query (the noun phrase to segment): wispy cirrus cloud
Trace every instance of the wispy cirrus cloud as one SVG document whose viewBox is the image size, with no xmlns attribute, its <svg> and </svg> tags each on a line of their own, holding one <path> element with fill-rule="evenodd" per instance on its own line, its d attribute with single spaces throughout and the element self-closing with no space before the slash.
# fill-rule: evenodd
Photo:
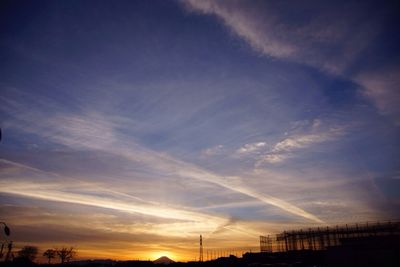
<svg viewBox="0 0 400 267">
<path fill-rule="evenodd" d="M 296 52 L 297 48 L 291 44 L 280 40 L 276 34 L 272 34 L 272 26 L 276 21 L 278 17 L 271 15 L 266 15 L 261 17 L 257 8 L 240 1 L 197 1 L 181 1 L 187 9 L 207 14 L 215 15 L 222 19 L 223 23 L 228 27 L 236 34 L 247 41 L 255 49 L 267 55 L 279 57 L 288 57 L 292 55 Z M 264 25 L 264 27 L 260 29 L 259 25 Z M 264 30 L 269 30 L 268 32 L 264 32 Z"/>
<path fill-rule="evenodd" d="M 229 177 L 221 176 L 189 163 L 174 158 L 164 153 L 160 153 L 146 148 L 133 141 L 131 137 L 125 135 L 114 129 L 117 128 L 110 118 L 94 113 L 89 113 L 85 115 L 58 115 L 50 117 L 45 121 L 41 121 L 37 118 L 26 120 L 22 106 L 17 106 L 12 110 L 19 109 L 14 115 L 16 119 L 21 121 L 15 124 L 11 123 L 7 127 L 15 127 L 20 130 L 26 131 L 49 139 L 55 142 L 78 150 L 85 149 L 91 149 L 100 150 L 123 157 L 131 161 L 141 165 L 154 172 L 170 176 L 176 176 L 185 179 L 190 178 L 222 187 L 258 200 L 266 204 L 275 206 L 289 213 L 317 222 L 322 222 L 318 217 L 286 201 L 270 195 L 262 194 L 251 188 L 246 187 L 242 182 L 240 177 Z"/>
<path fill-rule="evenodd" d="M 400 116 L 400 108 L 399 104 L 400 100 L 400 66 L 395 66 L 397 67 L 392 67 L 375 70 L 364 71 L 356 75 L 355 79 L 364 89 L 363 94 L 372 100 L 372 101 L 382 114 L 386 115 L 390 115 L 393 117 L 396 124 L 400 124 L 399 118 Z"/>
<path fill-rule="evenodd" d="M 213 216 L 181 208 L 175 208 L 145 201 L 132 198 L 122 198 L 120 194 L 116 194 L 112 191 L 101 189 L 101 187 L 86 183 L 64 184 L 59 182 L 53 183 L 36 183 L 28 181 L 24 182 L 15 182 L 8 180 L 1 180 L 1 193 L 11 194 L 29 198 L 51 201 L 90 206 L 134 214 L 140 214 L 165 219 L 171 219 L 179 221 L 180 226 L 184 228 L 191 233 L 195 233 L 203 231 L 211 232 L 228 221 L 221 216 Z M 93 191 L 95 188 L 95 195 Z"/>
<path fill-rule="evenodd" d="M 181 1 L 187 10 L 217 17 L 229 29 L 236 35 L 245 41 L 256 51 L 265 56 L 296 62 L 314 67 L 335 76 L 341 77 L 361 85 L 363 95 L 370 99 L 384 115 L 393 114 L 398 117 L 399 112 L 397 108 L 399 100 L 398 91 L 398 69 L 382 70 L 382 66 L 378 66 L 378 70 L 364 69 L 359 63 L 357 67 L 359 74 L 349 74 L 349 69 L 356 65 L 363 53 L 376 38 L 383 28 L 381 19 L 378 11 L 375 17 L 369 16 L 369 4 L 351 1 L 340 5 L 333 3 L 322 6 L 313 2 L 304 3 L 256 1 L 204 1 L 188 0 L 190 1 Z M 296 9 L 296 23 L 293 22 L 293 14 L 287 11 Z M 271 160 L 284 157 L 271 156 Z"/>
<path fill-rule="evenodd" d="M 78 205 L 74 210 L 96 208 L 112 214 L 126 214 L 135 218 L 135 223 L 134 227 L 128 224 L 123 227 L 117 224 L 111 228 L 104 225 L 104 220 L 92 226 L 103 232 L 111 231 L 138 235 L 142 234 L 160 236 L 178 237 L 182 238 L 200 233 L 211 233 L 221 228 L 228 229 L 230 218 L 223 214 L 210 213 L 205 210 L 200 211 L 193 208 L 147 200 L 123 191 L 114 185 L 104 181 L 93 182 L 77 179 L 63 175 L 45 171 L 23 164 L 7 160 L 1 160 L 4 169 L 13 169 L 6 172 L 0 171 L 1 194 L 30 199 L 34 201 L 47 201 L 58 203 Z M 45 221 L 46 216 L 28 220 L 30 222 L 13 221 L 13 224 L 29 225 L 44 224 L 56 225 L 60 217 Z M 69 223 L 69 226 L 79 227 L 81 223 Z M 42 179 L 30 180 L 38 175 Z M 237 229 L 231 225 L 230 229 Z M 92 215 L 86 215 L 86 219 Z M 13 215 L 8 213 L 7 216 Z"/>
<path fill-rule="evenodd" d="M 274 57 L 303 63 L 322 68 L 326 71 L 340 75 L 355 59 L 360 52 L 365 48 L 367 44 L 377 33 L 377 26 L 375 22 L 364 16 L 362 11 L 366 7 L 355 3 L 350 3 L 343 5 L 328 4 L 324 6 L 309 4 L 306 10 L 302 4 L 287 2 L 270 2 L 262 1 L 250 2 L 237 0 L 233 1 L 204 1 L 190 0 L 181 2 L 187 10 L 215 16 L 221 20 L 225 26 L 238 36 L 243 39 L 255 50 L 266 56 Z M 294 24 L 291 15 L 287 10 L 296 9 L 298 13 L 304 15 L 296 17 L 298 23 Z M 358 13 L 350 15 L 345 15 L 350 10 L 359 9 Z M 350 25 L 357 22 L 360 28 L 356 30 Z M 335 19 L 338 13 L 342 13 L 340 20 Z"/>
</svg>

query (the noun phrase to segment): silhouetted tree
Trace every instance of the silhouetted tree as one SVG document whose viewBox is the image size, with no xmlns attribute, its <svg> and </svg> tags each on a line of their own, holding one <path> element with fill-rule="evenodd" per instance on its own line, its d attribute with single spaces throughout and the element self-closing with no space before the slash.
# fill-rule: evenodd
<svg viewBox="0 0 400 267">
<path fill-rule="evenodd" d="M 46 250 L 43 254 L 43 257 L 44 255 L 47 259 L 48 257 L 48 261 L 49 265 L 51 263 L 51 259 L 55 258 L 56 256 L 56 250 L 52 249 L 50 249 Z"/>
<path fill-rule="evenodd" d="M 63 248 L 57 250 L 56 252 L 58 256 L 59 257 L 62 264 L 66 262 L 68 262 L 74 257 L 76 253 L 73 247 L 67 248 L 63 247 Z"/>
<path fill-rule="evenodd" d="M 38 253 L 38 248 L 33 246 L 24 246 L 17 254 L 17 258 L 20 260 L 26 261 L 33 262 L 36 257 Z"/>
</svg>

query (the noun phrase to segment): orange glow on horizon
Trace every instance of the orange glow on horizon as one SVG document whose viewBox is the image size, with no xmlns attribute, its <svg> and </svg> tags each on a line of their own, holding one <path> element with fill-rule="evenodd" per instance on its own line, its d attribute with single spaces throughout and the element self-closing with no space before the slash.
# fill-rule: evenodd
<svg viewBox="0 0 400 267">
<path fill-rule="evenodd" d="M 91 247 L 73 246 L 76 252 L 76 254 L 73 261 L 80 260 L 94 260 L 98 259 L 105 260 L 107 259 L 119 261 L 127 261 L 131 260 L 146 261 L 153 261 L 163 256 L 165 256 L 172 260 L 176 262 L 183 262 L 192 261 L 198 257 L 195 251 L 186 253 L 183 251 L 163 250 L 145 249 L 137 250 L 134 252 L 128 248 L 122 249 L 110 247 L 108 249 Z M 39 252 L 35 261 L 38 263 L 47 263 L 48 260 L 42 255 L 44 251 L 50 248 L 60 248 L 64 245 L 57 245 L 53 246 L 49 245 L 45 245 L 29 244 L 30 245 L 39 247 Z M 25 243 L 20 245 L 16 243 L 15 250 L 19 250 L 23 246 L 28 245 Z M 52 260 L 53 263 L 58 263 L 58 258 Z"/>
</svg>

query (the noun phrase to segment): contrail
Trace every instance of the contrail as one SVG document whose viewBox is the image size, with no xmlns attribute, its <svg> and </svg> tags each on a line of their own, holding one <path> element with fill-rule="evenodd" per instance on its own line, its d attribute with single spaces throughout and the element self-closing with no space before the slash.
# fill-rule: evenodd
<svg viewBox="0 0 400 267">
<path fill-rule="evenodd" d="M 235 185 L 234 182 L 230 181 L 224 177 L 215 175 L 215 174 L 199 172 L 200 173 L 192 173 L 184 172 L 182 176 L 187 176 L 196 179 L 209 182 L 248 196 L 257 199 L 262 202 L 268 204 L 275 206 L 292 214 L 303 217 L 318 223 L 325 223 L 314 215 L 290 203 L 278 198 L 258 193 L 248 188 L 244 187 L 240 185 Z"/>
<path fill-rule="evenodd" d="M 111 154 L 124 157 L 132 162 L 142 164 L 148 167 L 152 170 L 157 170 L 161 175 L 176 176 L 183 178 L 190 178 L 214 184 L 245 195 L 256 199 L 266 204 L 272 205 L 292 214 L 320 223 L 324 222 L 312 214 L 290 203 L 275 197 L 259 193 L 239 183 L 233 181 L 227 177 L 221 176 L 210 172 L 192 164 L 176 159 L 166 154 L 154 151 L 146 148 L 132 141 L 132 137 L 117 133 L 113 128 L 114 123 L 99 116 L 95 117 L 97 123 L 93 123 L 91 116 L 80 115 L 71 117 L 65 116 L 58 117 L 47 121 L 40 127 L 33 125 L 27 130 L 47 138 L 55 142 L 77 149 L 82 149 L 82 147 L 87 149 L 104 151 Z M 43 129 L 54 129 L 51 131 L 43 132 Z"/>
<path fill-rule="evenodd" d="M 0 183 L 0 193 L 12 194 L 27 197 L 51 201 L 78 204 L 109 209 L 129 213 L 136 213 L 167 219 L 173 219 L 185 221 L 205 222 L 210 223 L 215 227 L 226 222 L 227 218 L 212 215 L 189 210 L 144 203 L 143 202 L 135 203 L 132 201 L 126 201 L 115 199 L 95 196 L 85 193 L 85 189 L 91 190 L 92 188 L 86 188 L 83 186 L 70 187 L 68 191 L 79 190 L 83 190 L 83 192 L 70 193 L 64 190 L 69 187 L 59 183 L 48 184 L 50 183 L 43 184 L 30 182 L 15 182 L 6 180 L 1 182 Z M 61 187 L 63 190 L 56 189 Z"/>
</svg>

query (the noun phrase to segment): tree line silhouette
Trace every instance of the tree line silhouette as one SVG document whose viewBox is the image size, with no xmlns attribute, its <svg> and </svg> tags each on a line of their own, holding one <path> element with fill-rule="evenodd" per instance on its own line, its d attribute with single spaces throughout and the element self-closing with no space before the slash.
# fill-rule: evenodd
<svg viewBox="0 0 400 267">
<path fill-rule="evenodd" d="M 4 255 L 3 251 L 5 247 L 7 250 L 4 260 L 1 262 L 1 266 L 6 266 L 3 264 L 14 263 L 21 265 L 32 264 L 37 257 L 39 250 L 36 246 L 24 246 L 18 251 L 16 257 L 12 251 L 13 246 L 13 242 L 9 238 L 11 233 L 10 229 L 5 222 L 1 221 L 0 220 L 0 224 L 4 226 L 4 233 L 5 239 L 1 238 L 0 245 L 0 259 L 1 261 Z M 50 264 L 52 259 L 59 257 L 61 264 L 67 263 L 76 256 L 76 251 L 74 247 L 63 247 L 59 249 L 58 248 L 52 249 L 47 249 L 42 255 L 48 259 L 48 264 Z M 1 136 L 1 128 L 0 130 L 0 138 Z"/>
<path fill-rule="evenodd" d="M 60 261 L 61 265 L 68 262 L 75 257 L 76 253 L 76 250 L 72 247 L 63 247 L 59 249 L 47 249 L 42 255 L 48 259 L 48 263 L 50 264 L 52 260 L 58 257 Z M 17 256 L 14 259 L 14 261 L 19 262 L 32 262 L 36 259 L 39 252 L 38 248 L 34 246 L 24 246 L 22 249 L 17 252 Z"/>
</svg>

